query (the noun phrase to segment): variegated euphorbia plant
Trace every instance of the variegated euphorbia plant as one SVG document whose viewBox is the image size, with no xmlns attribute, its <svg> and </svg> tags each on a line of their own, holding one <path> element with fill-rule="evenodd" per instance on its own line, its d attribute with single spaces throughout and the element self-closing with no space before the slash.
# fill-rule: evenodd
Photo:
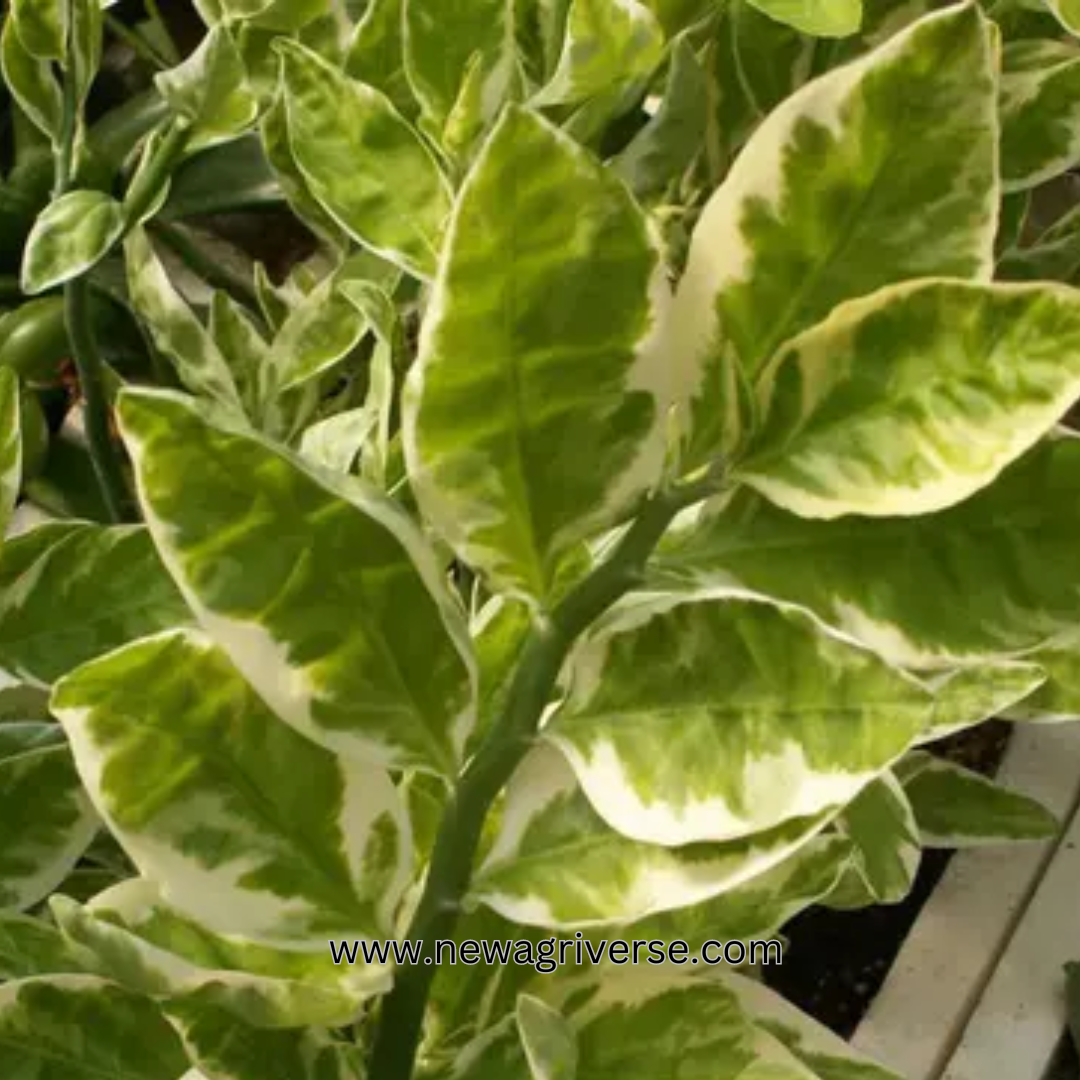
<svg viewBox="0 0 1080 1080">
<path fill-rule="evenodd" d="M 60 519 L 29 527 L 20 506 L 0 561 L 0 1008 L 0 1075 L 60 1080 L 608 1079 L 883 1080 L 889 1076 L 737 969 L 576 965 L 542 976 L 529 969 L 333 963 L 331 939 L 762 938 L 812 903 L 851 908 L 905 897 L 924 849 L 1048 836 L 1055 823 L 1038 804 L 932 754 L 932 742 L 996 715 L 1046 722 L 1080 715 L 1080 441 L 1061 423 L 1080 394 L 1080 311 L 1074 214 L 1040 230 L 1037 207 L 1080 159 L 1080 18 L 1067 3 L 920 4 L 847 0 L 368 0 L 200 0 L 208 35 L 193 56 L 156 79 L 168 116 L 109 191 L 82 184 L 82 112 L 101 43 L 97 0 L 14 0 L 3 34 L 4 77 L 16 103 L 56 146 L 57 196 L 39 218 L 22 263 L 26 295 L 63 288 L 91 446 L 112 522 Z M 245 138 L 262 146 L 277 192 L 320 239 L 319 253 L 279 286 L 257 277 L 258 310 L 190 289 L 158 254 L 150 230 L 179 167 Z M 178 385 L 121 387 L 102 367 L 84 309 L 88 279 L 123 258 L 128 303 Z M 0 370 L 0 508 L 6 525 L 21 493 L 20 388 Z"/>
</svg>

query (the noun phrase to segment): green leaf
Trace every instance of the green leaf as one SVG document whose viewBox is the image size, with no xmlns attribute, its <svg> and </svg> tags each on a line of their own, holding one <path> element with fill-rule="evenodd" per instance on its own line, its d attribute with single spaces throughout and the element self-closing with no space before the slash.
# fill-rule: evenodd
<svg viewBox="0 0 1080 1080">
<path fill-rule="evenodd" d="M 717 980 L 664 970 L 635 967 L 603 972 L 597 970 L 579 979 L 559 981 L 557 1006 L 576 1039 L 578 1050 L 577 1076 L 583 1079 L 618 1076 L 621 1080 L 654 1080 L 659 1076 L 700 1076 L 715 1080 L 807 1080 L 804 1072 L 747 1072 L 764 1049 L 731 991 Z M 529 1080 L 539 1075 L 530 1070 L 514 1024 L 508 1023 L 501 1029 L 484 1035 L 464 1050 L 451 1072 L 438 1075 L 439 1080 L 451 1075 L 459 1080 Z"/>
<path fill-rule="evenodd" d="M 740 1006 L 759 1030 L 763 1030 L 778 1040 L 820 1080 L 902 1080 L 898 1075 L 873 1063 L 852 1049 L 849 1044 L 782 997 L 759 980 L 726 972 L 721 969 L 712 969 L 710 976 L 736 995 Z"/>
<path fill-rule="evenodd" d="M 371 0 L 355 29 L 345 60 L 345 72 L 349 77 L 373 87 L 385 94 L 399 112 L 411 120 L 419 108 L 405 69 L 403 25 L 404 0 Z"/>
<path fill-rule="evenodd" d="M 68 0 L 11 0 L 10 18 L 27 52 L 38 59 L 47 61 L 54 60 L 64 64 L 67 56 L 69 15 L 70 5 Z"/>
<path fill-rule="evenodd" d="M 0 30 L 0 65 L 6 85 L 21 109 L 36 126 L 56 143 L 61 134 L 63 109 L 62 90 L 54 76 L 49 62 L 35 57 L 25 48 L 17 32 L 14 19 L 7 18 Z"/>
<path fill-rule="evenodd" d="M 657 112 L 612 162 L 612 166 L 639 200 L 657 196 L 686 170 L 700 151 L 705 136 L 708 106 L 708 81 L 688 38 L 683 36 L 674 43 L 664 96 Z"/>
<path fill-rule="evenodd" d="M 802 610 L 708 593 L 697 596 L 652 596 L 628 604 L 577 648 L 564 673 L 566 692 L 562 706 L 544 728 L 544 737 L 564 751 L 597 811 L 615 828 L 640 840 L 669 845 L 739 839 L 774 827 L 787 820 L 839 809 L 917 738 L 932 715 L 932 697 L 920 683 L 847 640 L 829 632 Z"/>
<path fill-rule="evenodd" d="M 120 413 L 125 439 L 134 459 L 145 515 L 164 559 L 201 622 L 280 717 L 317 742 L 363 761 L 453 774 L 473 719 L 471 652 L 461 613 L 447 590 L 438 565 L 413 524 L 395 505 L 356 481 L 306 469 L 300 461 L 254 437 L 209 426 L 193 403 L 165 392 L 129 391 L 121 398 Z M 192 500 L 175 478 L 198 475 L 200 498 Z"/>
<path fill-rule="evenodd" d="M 70 55 L 68 64 L 75 94 L 80 110 L 84 109 L 89 98 L 90 91 L 101 65 L 104 43 L 104 23 L 101 0 L 70 0 Z"/>
<path fill-rule="evenodd" d="M 90 958 L 77 946 L 66 940 L 52 924 L 41 919 L 4 912 L 0 914 L 0 981 L 29 978 L 40 975 L 77 974 L 89 971 Z"/>
<path fill-rule="evenodd" d="M 102 980 L 88 976 L 62 975 L 7 983 L 0 988 L 0 1075 L 41 1080 L 173 1080 L 185 1073 L 187 1058 L 172 1028 L 153 1003 Z"/>
<path fill-rule="evenodd" d="M 1046 0 L 1046 4 L 1049 9 L 1064 27 L 1076 36 L 1080 36 L 1080 2 L 1076 0 Z"/>
<path fill-rule="evenodd" d="M 45 548 L 35 535 L 41 529 L 10 542 L 0 566 L 0 665 L 24 677 L 47 685 L 89 660 L 136 639 L 192 622 L 190 613 L 165 570 L 144 527 L 111 527 L 83 524 Z"/>
<path fill-rule="evenodd" d="M 891 772 L 885 772 L 860 792 L 837 820 L 838 828 L 852 841 L 853 857 L 848 873 L 854 884 L 845 882 L 838 893 L 829 898 L 829 906 L 850 908 L 901 902 L 910 893 L 921 861 L 920 835 L 915 816 L 904 790 Z"/>
<path fill-rule="evenodd" d="M 476 64 L 483 97 L 497 108 L 504 101 L 513 70 L 515 54 L 513 0 L 403 0 L 405 68 L 415 95 L 429 121 L 440 129 L 459 102 L 470 64 Z"/>
<path fill-rule="evenodd" d="M 540 999 L 522 993 L 517 1000 L 515 1015 L 518 1032 L 533 1080 L 576 1080 L 578 1054 L 575 1034 L 563 1016 Z"/>
<path fill-rule="evenodd" d="M 585 796 L 562 755 L 552 747 L 542 746 L 532 750 L 511 781 L 499 834 L 472 882 L 473 896 L 509 920 L 530 925 L 574 929 L 627 923 L 661 912 L 691 906 L 752 883 L 813 839 L 826 823 L 827 817 L 794 820 L 763 834 L 721 844 L 693 844 L 676 848 L 638 842 L 610 829 Z"/>
<path fill-rule="evenodd" d="M 686 468 L 738 446 L 740 431 L 740 380 L 753 380 L 785 341 L 820 322 L 838 303 L 908 279 L 935 276 L 990 278 L 998 213 L 996 78 L 991 26 L 972 2 L 927 17 L 860 60 L 830 72 L 793 95 L 759 128 L 704 211 L 694 233 L 687 269 L 676 300 L 670 351 L 685 401 Z"/>
<path fill-rule="evenodd" d="M 1001 155 L 1003 184 L 1006 191 L 1020 191 L 1034 187 L 1064 173 L 1080 161 L 1080 51 L 1076 47 L 1048 41 L 1022 41 L 1005 46 L 1003 58 L 1004 71 L 1001 82 L 1002 143 Z"/>
<path fill-rule="evenodd" d="M 664 49 L 664 34 L 655 17 L 647 7 L 635 0 L 573 0 L 569 10 L 563 48 L 558 66 L 552 79 L 531 101 L 535 107 L 575 104 L 611 91 L 614 86 L 650 76 L 662 60 Z"/>
<path fill-rule="evenodd" d="M 183 162 L 172 176 L 162 216 L 168 219 L 182 219 L 197 215 L 281 205 L 284 198 L 283 191 L 270 167 L 257 134 L 253 132 L 232 141 L 199 152 Z"/>
<path fill-rule="evenodd" d="M 928 676 L 924 680 L 935 696 L 934 719 L 922 736 L 919 742 L 929 742 L 946 737 L 995 717 L 1015 708 L 1046 682 L 1047 674 L 1041 664 L 1011 661 L 981 663 Z"/>
<path fill-rule="evenodd" d="M 995 285 L 932 281 L 903 284 L 839 307 L 824 323 L 788 343 L 764 373 L 758 391 L 762 425 L 735 474 L 775 503 L 804 517 L 829 519 L 851 514 L 886 517 L 926 514 L 962 502 L 987 485 L 1054 427 L 1080 394 L 1080 292 L 1049 285 Z"/>
<path fill-rule="evenodd" d="M 233 138 L 254 123 L 258 113 L 258 102 L 247 81 L 243 61 L 229 30 L 219 26 L 212 28 L 195 51 L 179 66 L 156 76 L 155 85 L 175 113 L 184 118 L 192 127 L 194 145 L 204 145 Z"/>
<path fill-rule="evenodd" d="M 53 896 L 49 905 L 66 938 L 95 965 L 99 973 L 136 992 L 164 1000 L 195 994 L 255 1027 L 343 1026 L 354 1022 L 368 998 L 389 988 L 390 976 L 387 968 L 358 964 L 335 966 L 325 943 L 316 951 L 287 951 L 259 945 L 235 936 L 216 934 L 164 903 L 156 884 L 141 878 L 128 880 L 95 896 L 85 907 L 63 896 Z"/>
<path fill-rule="evenodd" d="M 1080 640 L 1073 633 L 1063 635 L 1050 644 L 1034 653 L 1028 654 L 1026 659 L 1035 662 L 1045 679 L 1034 693 L 1022 699 L 1018 698 L 1000 710 L 1001 714 L 1012 720 L 1040 722 L 1067 722 L 1080 718 Z"/>
<path fill-rule="evenodd" d="M 189 998 L 169 1003 L 165 1010 L 179 1031 L 190 1058 L 213 1080 L 364 1080 L 363 1049 L 355 1044 L 337 1043 L 317 1030 L 263 1030 L 240 1023 L 231 1013 L 205 1000 L 200 993 Z"/>
<path fill-rule="evenodd" d="M 480 568 L 497 588 L 543 601 L 551 598 L 559 559 L 583 539 L 616 522 L 659 478 L 664 458 L 668 375 L 659 330 L 668 290 L 644 217 L 623 186 L 576 144 L 531 113 L 512 107 L 505 113 L 462 189 L 422 336 L 419 361 L 410 370 L 403 403 L 403 426 L 410 479 L 426 516 L 469 564 Z"/>
<path fill-rule="evenodd" d="M 357 460 L 375 429 L 379 418 L 368 407 L 357 407 L 327 418 L 311 426 L 304 432 L 300 449 L 301 454 L 315 465 L 341 473 L 351 473 Z"/>
<path fill-rule="evenodd" d="M 248 416 L 258 416 L 259 396 L 259 383 L 269 362 L 270 348 L 246 311 L 224 291 L 216 291 L 212 297 L 209 330 L 211 338 L 228 365 L 235 386 Z"/>
<path fill-rule="evenodd" d="M 777 509 L 745 489 L 672 536 L 654 563 L 652 587 L 747 589 L 806 607 L 833 626 L 906 667 L 938 668 L 1037 648 L 1056 634 L 1076 629 L 1076 593 L 1080 585 L 1080 551 L 1075 542 L 1080 523 L 1080 439 L 1064 437 L 1042 443 L 977 496 L 947 511 L 915 518 L 847 518 L 829 522 L 804 520 Z"/>
<path fill-rule="evenodd" d="M 133 308 L 145 324 L 157 348 L 172 360 L 182 382 L 192 393 L 212 399 L 228 409 L 238 411 L 242 408 L 238 392 L 227 362 L 210 335 L 198 320 L 173 285 L 165 269 L 158 258 L 144 229 L 136 227 L 125 240 L 128 288 Z"/>
<path fill-rule="evenodd" d="M 31 750 L 0 760 L 0 909 L 25 910 L 53 891 L 67 875 L 85 851 L 98 828 L 98 821 L 76 773 L 69 747 L 63 745 Z"/>
<path fill-rule="evenodd" d="M 348 78 L 311 51 L 285 39 L 278 45 L 283 59 L 283 84 L 288 116 L 289 138 L 294 158 L 311 191 L 331 217 L 361 244 L 420 278 L 427 279 L 435 273 L 444 222 L 450 210 L 449 190 L 434 158 L 419 137 L 380 91 Z"/>
<path fill-rule="evenodd" d="M 751 4 L 773 19 L 790 25 L 803 33 L 819 37 L 845 37 L 857 33 L 861 27 L 863 15 L 862 0 L 748 0 Z"/>
<path fill-rule="evenodd" d="M 124 230 L 124 216 L 121 204 L 102 192 L 83 190 L 70 192 L 53 202 L 40 214 L 28 239 L 23 259 L 21 285 L 24 292 L 33 295 L 49 290 L 90 270 L 109 252 Z"/>
<path fill-rule="evenodd" d="M 22 442 L 20 397 L 19 382 L 14 372 L 3 367 L 0 371 L 0 550 L 18 498 L 22 480 Z"/>
<path fill-rule="evenodd" d="M 907 756 L 897 770 L 913 810 L 923 846 L 953 848 L 1023 840 L 1042 840 L 1057 836 L 1060 826 L 1054 815 L 1034 799 L 1000 785 L 991 779 L 948 761 L 917 751 Z"/>
<path fill-rule="evenodd" d="M 312 938 L 379 934 L 389 929 L 409 871 L 410 845 L 405 808 L 385 772 L 338 758 L 300 736 L 270 712 L 222 653 L 200 635 L 180 630 L 143 640 L 78 669 L 55 687 L 51 708 L 66 729 L 83 782 L 112 833 L 142 873 L 160 883 L 166 900 L 213 931 L 243 935 L 265 943 L 309 945 Z"/>
<path fill-rule="evenodd" d="M 48 747 L 66 744 L 66 738 L 62 728 L 57 724 L 45 722 L 17 721 L 0 723 L 0 760 Z"/>
</svg>

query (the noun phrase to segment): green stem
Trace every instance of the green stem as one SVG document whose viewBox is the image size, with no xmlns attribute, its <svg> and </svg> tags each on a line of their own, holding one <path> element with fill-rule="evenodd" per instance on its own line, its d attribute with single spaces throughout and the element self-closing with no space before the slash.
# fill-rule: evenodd
<svg viewBox="0 0 1080 1080">
<path fill-rule="evenodd" d="M 93 330 L 90 309 L 90 287 L 85 276 L 67 283 L 64 292 L 67 327 L 85 406 L 85 427 L 90 457 L 111 520 L 115 523 L 138 520 L 123 472 L 119 455 L 110 429 L 108 400 L 103 378 L 103 365 Z"/>
<path fill-rule="evenodd" d="M 500 721 L 488 735 L 461 776 L 440 823 L 424 890 L 406 935 L 409 940 L 423 942 L 430 948 L 434 940 L 451 938 L 472 873 L 475 856 L 489 809 L 532 745 L 543 712 L 550 699 L 563 662 L 576 639 L 613 604 L 642 581 L 646 562 L 678 511 L 711 495 L 718 487 L 714 475 L 700 484 L 675 489 L 650 498 L 607 560 L 574 589 L 548 619 L 535 626 L 524 649 Z M 382 1080 L 410 1080 L 414 1070 L 430 988 L 438 967 L 422 963 L 399 969 L 392 991 L 383 999 L 371 1060 L 371 1074 Z"/>
<path fill-rule="evenodd" d="M 213 288 L 222 290 L 258 317 L 261 325 L 262 318 L 257 296 L 253 286 L 225 264 L 214 259 L 199 247 L 185 230 L 169 222 L 159 219 L 152 224 L 152 230 L 191 271 Z"/>
</svg>

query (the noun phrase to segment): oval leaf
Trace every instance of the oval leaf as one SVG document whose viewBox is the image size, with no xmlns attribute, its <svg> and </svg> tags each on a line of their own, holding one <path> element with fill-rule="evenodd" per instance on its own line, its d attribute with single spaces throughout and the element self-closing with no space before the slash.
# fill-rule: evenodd
<svg viewBox="0 0 1080 1080">
<path fill-rule="evenodd" d="M 668 288 L 643 216 L 621 184 L 575 143 L 532 114 L 513 107 L 505 113 L 462 190 L 422 336 L 419 361 L 410 371 L 403 407 L 405 447 L 413 487 L 426 515 L 468 562 L 486 572 L 498 588 L 543 601 L 551 594 L 559 559 L 580 540 L 614 523 L 660 477 L 665 449 L 667 372 L 659 336 Z"/>
<path fill-rule="evenodd" d="M 94 191 L 73 191 L 52 202 L 39 216 L 27 241 L 22 268 L 22 290 L 30 295 L 40 293 L 81 275 L 93 267 L 107 254 L 124 230 L 124 213 L 121 205 L 106 194 Z"/>
</svg>

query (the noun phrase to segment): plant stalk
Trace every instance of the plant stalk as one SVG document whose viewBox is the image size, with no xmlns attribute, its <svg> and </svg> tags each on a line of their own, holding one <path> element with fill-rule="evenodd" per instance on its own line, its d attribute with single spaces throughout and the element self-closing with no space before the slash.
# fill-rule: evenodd
<svg viewBox="0 0 1080 1080">
<path fill-rule="evenodd" d="M 674 488 L 649 498 L 608 559 L 575 588 L 545 621 L 535 626 L 523 652 L 501 717 L 463 772 L 440 823 L 424 890 L 406 936 L 408 940 L 424 942 L 430 949 L 434 940 L 451 938 L 466 894 L 486 817 L 495 800 L 533 744 L 541 716 L 550 699 L 563 663 L 577 638 L 610 607 L 643 580 L 645 564 L 678 511 L 713 494 L 720 486 L 714 476 L 697 485 Z M 414 1070 L 428 997 L 438 967 L 424 962 L 399 969 L 392 990 L 383 1000 L 371 1057 L 371 1074 L 381 1080 L 410 1080 Z"/>
</svg>

